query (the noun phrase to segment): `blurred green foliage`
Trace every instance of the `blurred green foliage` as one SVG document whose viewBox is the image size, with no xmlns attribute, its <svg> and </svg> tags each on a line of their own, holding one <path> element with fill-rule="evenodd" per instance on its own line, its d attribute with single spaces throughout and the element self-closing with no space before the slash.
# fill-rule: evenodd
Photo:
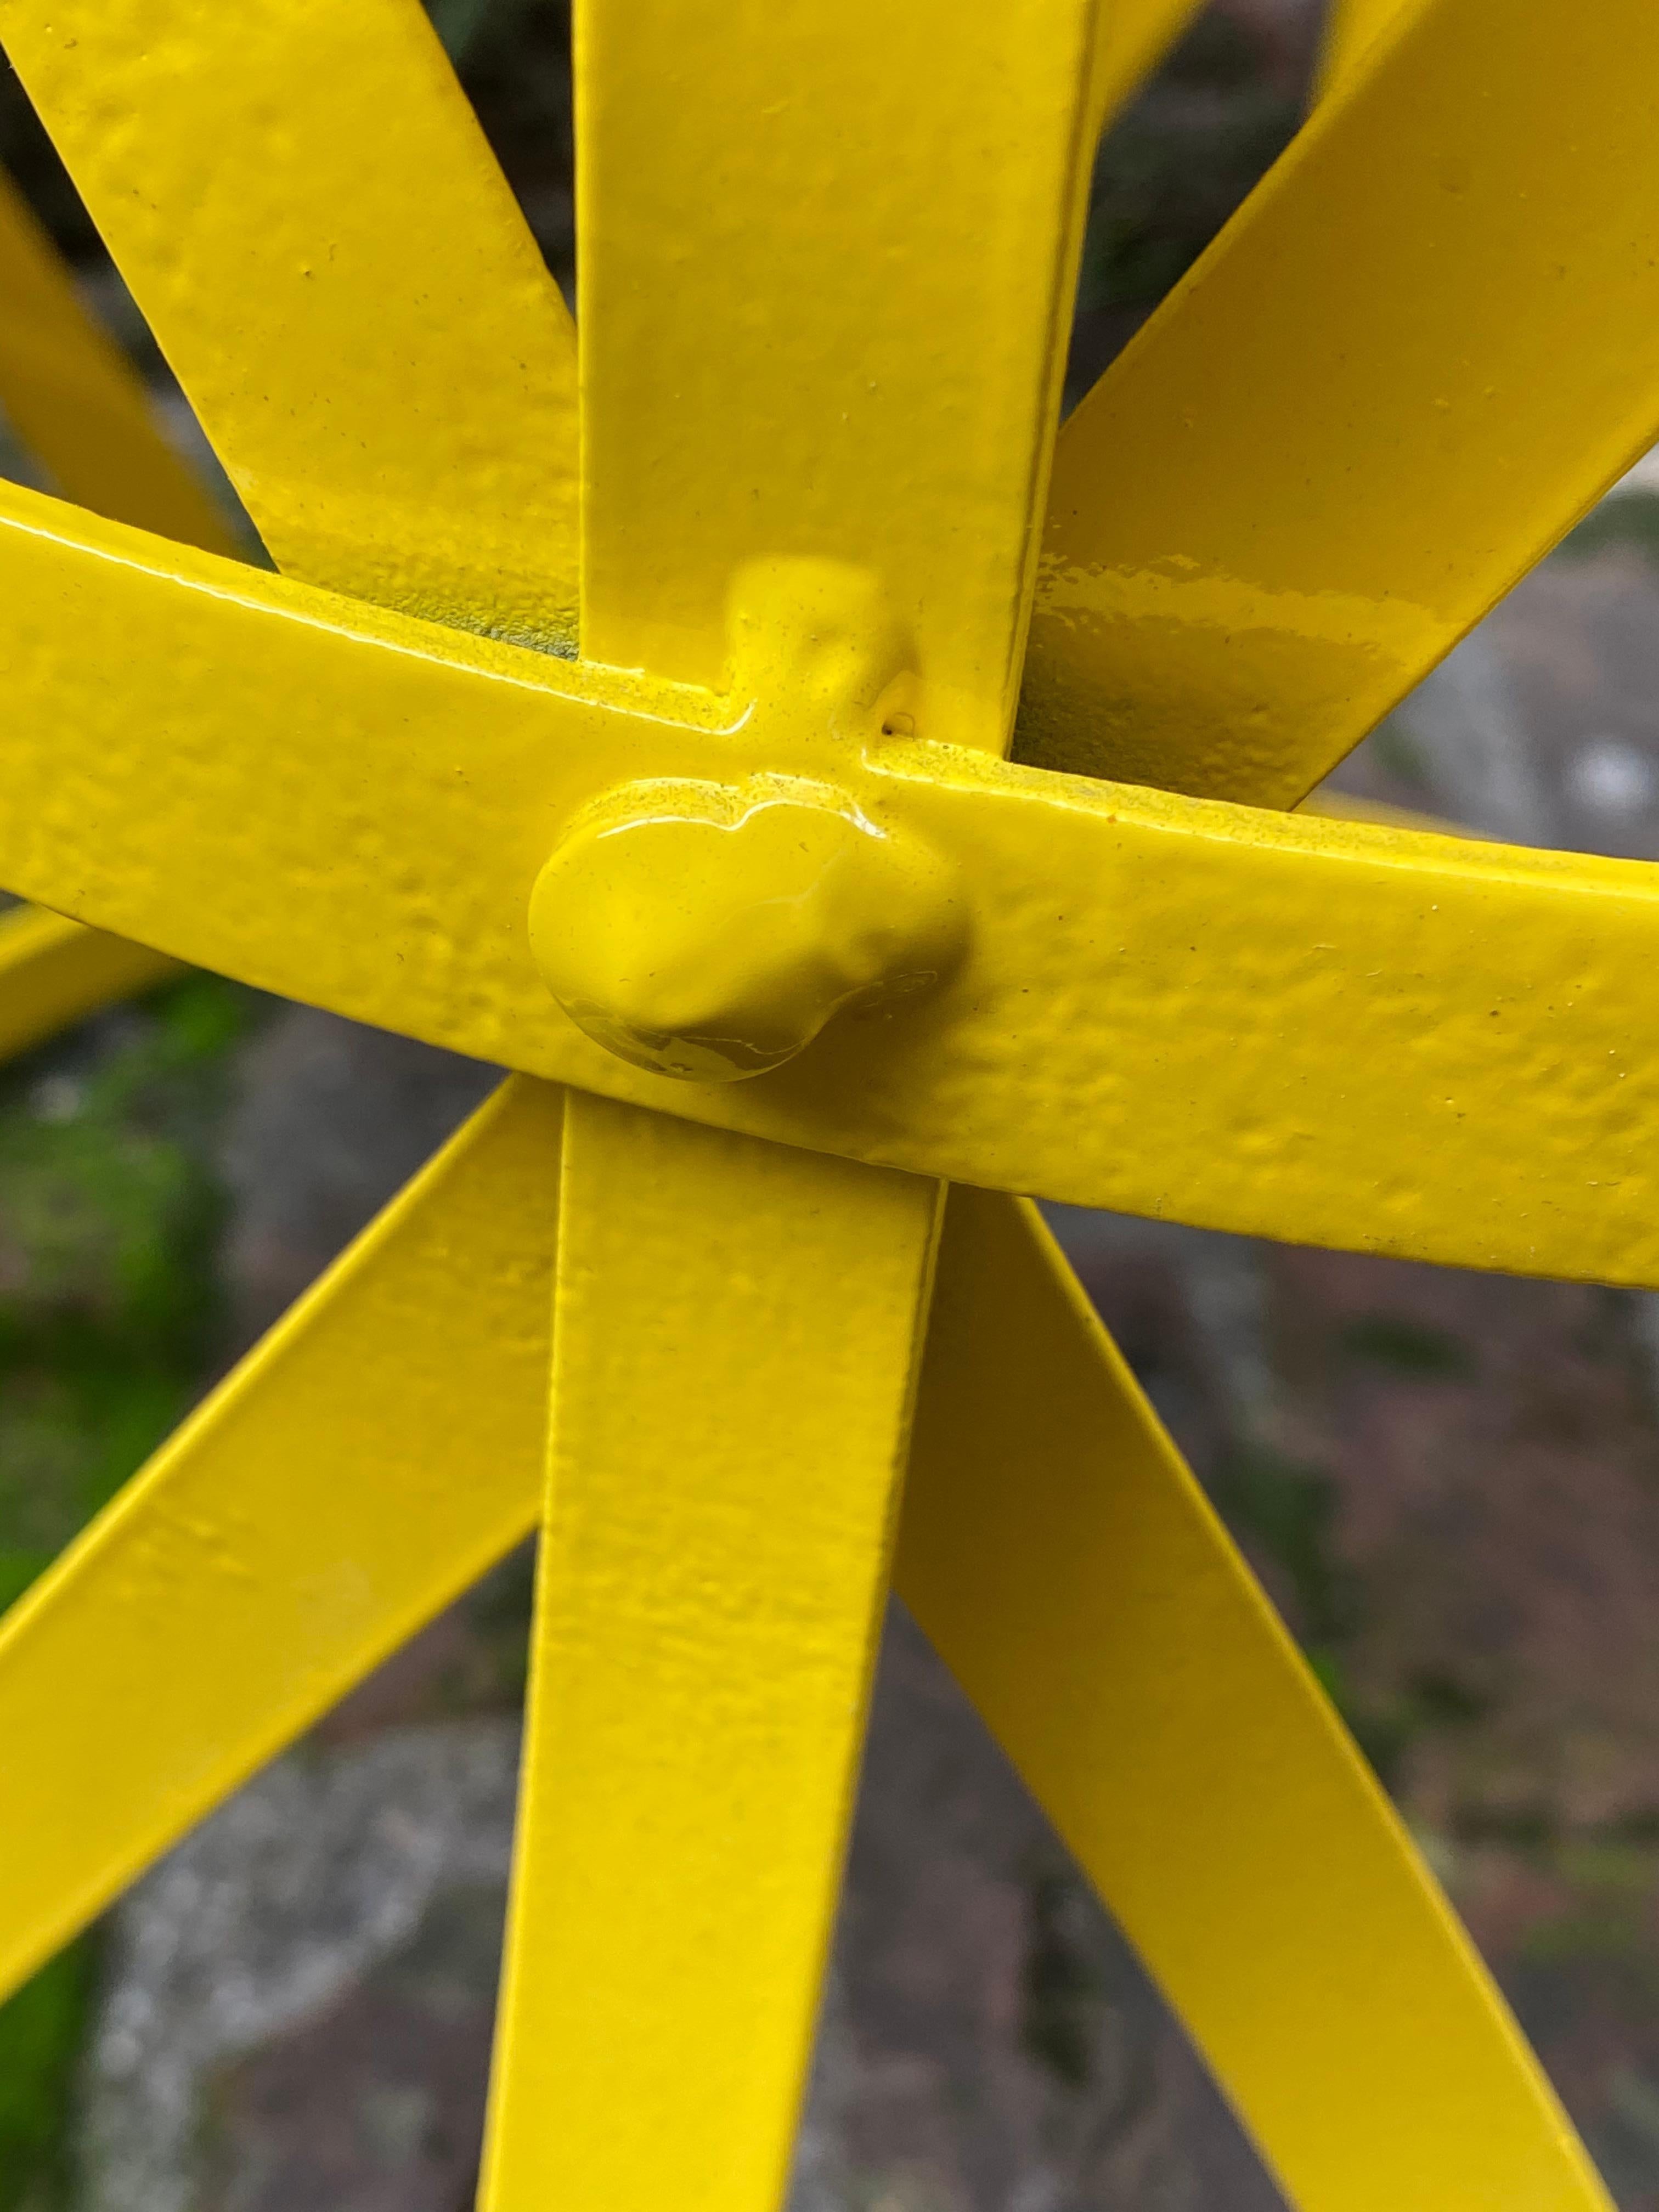
<svg viewBox="0 0 1659 2212">
<path fill-rule="evenodd" d="M 187 1412 L 219 1354 L 212 1256 L 222 1208 L 214 1152 L 228 1080 L 228 1054 L 264 1005 L 258 994 L 212 977 L 193 975 L 138 1005 L 105 1014 L 61 1042 L 0 1072 L 0 1607 L 13 1601 Z M 90 1945 L 82 1942 L 62 1954 L 0 2008 L 0 2212 L 61 2203 L 64 2118 L 92 1978 Z"/>
<path fill-rule="evenodd" d="M 0 2212 L 40 2212 L 63 2201 L 69 2180 L 64 2169 L 64 2129 L 72 2074 L 81 2042 L 92 1974 L 92 1946 L 83 1942 L 60 1954 L 0 2008 Z"/>
</svg>

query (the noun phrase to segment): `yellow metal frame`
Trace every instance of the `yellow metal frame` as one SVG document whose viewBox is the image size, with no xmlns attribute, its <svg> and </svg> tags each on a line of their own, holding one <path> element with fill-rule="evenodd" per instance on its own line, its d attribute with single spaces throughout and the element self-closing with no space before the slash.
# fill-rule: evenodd
<svg viewBox="0 0 1659 2212">
<path fill-rule="evenodd" d="M 1659 918 L 1650 870 L 1263 810 L 1290 804 L 1659 429 L 1650 234 L 1659 179 L 1637 94 L 1659 26 L 1631 0 L 1596 42 L 1561 1 L 1425 0 L 1363 50 L 1299 143 L 1055 441 L 1059 374 L 1085 180 L 1098 118 L 1183 11 L 1031 0 L 1020 10 L 587 0 L 577 9 L 580 345 L 414 0 L 0 0 L 0 34 L 283 576 L 20 491 L 0 495 L 0 882 L 80 922 L 520 1071 L 0 1624 L 0 1983 L 23 1976 L 204 1812 L 532 1525 L 542 1533 L 524 1798 L 483 2203 L 769 2212 L 781 2192 L 835 1892 L 881 1598 L 890 1573 L 1164 1984 L 1291 2198 L 1308 2212 L 1589 2212 L 1607 2197 L 1431 1878 L 1018 1191 L 1416 1256 L 1657 1285 L 1648 988 Z M 12 972 L 46 976 L 61 923 L 22 916 Z"/>
</svg>

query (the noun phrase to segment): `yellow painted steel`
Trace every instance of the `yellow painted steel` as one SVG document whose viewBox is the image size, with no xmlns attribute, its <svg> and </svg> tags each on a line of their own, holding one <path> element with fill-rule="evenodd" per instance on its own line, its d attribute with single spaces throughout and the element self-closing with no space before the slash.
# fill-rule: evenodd
<svg viewBox="0 0 1659 2212">
<path fill-rule="evenodd" d="M 785 713 L 723 734 L 708 725 L 747 708 L 422 626 L 149 540 L 16 489 L 0 496 L 0 682 L 14 708 L 0 805 L 0 881 L 91 922 L 274 990 L 544 1075 L 717 1125 L 952 1179 L 1306 1241 L 1593 1279 L 1659 1282 L 1659 1231 L 1649 1199 L 1659 1083 L 1648 981 L 1659 938 L 1659 890 L 1643 865 L 1483 845 L 1061 778 L 917 741 L 849 738 L 839 750 Z M 690 1085 L 633 1068 L 584 1037 L 551 1001 L 533 961 L 524 921 L 532 884 L 561 829 L 584 802 L 629 776 L 739 777 L 753 766 L 821 777 L 833 756 L 834 780 L 957 868 L 972 924 L 958 968 L 933 993 L 877 1019 L 843 1018 L 798 1061 L 756 1083 Z"/>
<path fill-rule="evenodd" d="M 1096 46 L 1091 107 L 1092 128 L 1097 136 L 1132 94 L 1196 13 L 1200 0 L 1100 0 L 1100 19 Z"/>
<path fill-rule="evenodd" d="M 190 0 L 74 0 L 44 10 L 32 0 L 3 0 L 0 40 L 47 125 L 74 179 L 272 555 L 285 570 L 445 622 L 568 649 L 574 632 L 574 361 L 568 314 L 422 9 L 410 0 L 246 0 L 223 9 Z"/>
<path fill-rule="evenodd" d="M 231 535 L 212 500 L 161 433 L 142 380 L 82 305 L 70 274 L 14 183 L 0 171 L 0 410 L 66 497 L 100 513 L 217 552 L 232 550 Z M 87 1012 L 177 972 L 178 963 L 52 915 L 20 913 L 0 917 L 0 1060 L 29 1048 Z"/>
<path fill-rule="evenodd" d="M 1431 2205 L 1452 2212 L 1602 2212 L 1608 2202 L 1507 2011 L 1362 1759 L 1129 1375 L 1030 1206 L 959 1188 L 949 1202 L 896 1567 L 897 1587 L 1059 1828 L 1191 2033 L 1294 2205 L 1364 2212 Z"/>
<path fill-rule="evenodd" d="M 1618 0 L 1589 27 L 1572 0 L 1437 0 L 1367 52 L 1239 214 L 1068 421 L 1059 443 L 1016 750 L 1034 763 L 1281 806 L 1298 799 L 1659 434 L 1659 180 L 1647 88 L 1659 68 L 1659 14 L 1640 0 Z"/>
<path fill-rule="evenodd" d="M 1001 750 L 1018 684 L 1024 615 L 1069 316 L 1090 125 L 1075 88 L 1087 64 L 1094 10 L 1081 0 L 1045 0 L 1018 11 L 793 3 L 713 9 L 702 0 L 639 0 L 626 9 L 589 7 L 576 20 L 584 477 L 605 495 L 583 512 L 584 657 L 720 688 L 727 594 L 736 570 L 757 558 L 836 560 L 878 573 L 901 662 L 910 657 L 922 681 L 899 707 L 920 733 Z M 626 284 L 607 290 L 604 336 L 590 337 L 597 257 L 627 270 Z M 928 113 L 927 181 L 891 151 L 913 132 L 921 100 Z M 684 191 L 696 175 L 700 255 L 689 288 Z M 627 610 L 619 637 L 609 632 L 611 607 Z M 667 526 L 695 514 L 689 543 Z"/>
<path fill-rule="evenodd" d="M 547 1500 L 517 1870 L 483 2202 L 495 2212 L 546 2203 L 769 2212 L 783 2194 L 838 1881 L 931 1274 L 940 1188 L 574 1094 L 568 1109 Z M 776 726 L 805 766 L 835 774 L 852 730 L 946 720 L 969 744 L 1001 747 L 1011 719 L 1042 466 L 1052 430 L 1087 150 L 1088 0 L 1044 0 L 1017 21 L 963 17 L 951 3 L 728 9 L 696 0 L 648 0 L 623 14 L 593 3 L 577 9 L 584 655 L 743 692 L 759 750 Z M 888 144 L 925 97 L 949 171 L 920 199 Z M 677 203 L 686 175 L 699 177 L 703 234 L 719 244 L 694 295 L 678 278 Z M 949 362 L 915 348 L 916 315 L 985 328 L 988 343 Z M 749 897 L 800 904 L 736 835 L 717 835 Z M 709 321 L 743 335 L 711 363 Z M 814 270 L 811 284 L 773 282 L 787 258 Z M 568 926 L 592 931 L 592 898 L 579 895 Z M 699 96 L 685 98 L 684 58 L 696 53 Z"/>
<path fill-rule="evenodd" d="M 46 1040 L 67 1024 L 115 1000 L 147 988 L 183 971 L 181 964 L 162 954 L 36 908 L 22 908 L 0 915 L 0 1060 L 18 1054 Z"/>
<path fill-rule="evenodd" d="M 1406 0 L 1332 0 L 1326 15 L 1320 59 L 1319 92 L 1327 98 L 1359 72 L 1370 47 L 1383 31 L 1401 15 Z"/>
<path fill-rule="evenodd" d="M 141 378 L 82 304 L 71 276 L 15 185 L 0 172 L 0 408 L 21 442 L 41 461 L 64 496 L 96 511 L 218 552 L 232 550 L 230 535 L 211 498 L 162 434 Z"/>
<path fill-rule="evenodd" d="M 1643 1136 L 1655 1116 L 1637 996 L 1658 915 L 1645 871 L 1066 782 L 989 757 L 1002 741 L 1041 498 L 1070 242 L 1086 143 L 1079 4 L 1047 0 L 1048 25 L 961 22 L 933 7 L 842 11 L 833 38 L 806 3 L 717 20 L 690 0 L 653 0 L 649 35 L 595 12 L 581 26 L 589 654 L 651 677 L 563 667 L 188 555 L 21 495 L 0 506 L 4 678 L 0 877 L 172 951 L 608 1094 L 569 1112 L 551 1498 L 504 2065 L 497 2079 L 492 2212 L 540 2201 L 732 2203 L 760 2212 L 776 2193 L 820 1948 L 935 1209 L 925 1183 L 859 1158 L 1152 1211 L 1486 1262 L 1655 1279 Z M 1419 2202 L 1574 2212 L 1604 2202 L 1545 2090 L 1333 1722 L 1038 1236 L 1011 1201 L 960 1199 L 905 1586 L 1175 1992 L 1304 2212 Z M 40 1685 L 66 1669 L 97 1729 L 139 1716 L 112 1755 L 114 1832 L 46 1863 L 68 1808 L 88 1826 L 88 1774 L 46 1747 L 21 1849 L 34 1921 L 15 1963 L 65 1931 L 118 1881 L 524 1524 L 547 1318 L 553 1107 L 513 1092 L 0 1631 L 0 1699 L 40 1740 Z M 413 315 L 418 368 L 401 388 L 362 356 L 319 428 L 331 343 L 410 331 L 408 264 L 309 283 L 357 149 L 325 141 L 296 185 L 293 266 L 260 258 L 270 203 L 205 187 L 191 130 L 208 106 L 260 123 L 243 46 L 186 0 L 140 21 L 131 0 L 77 1 L 79 63 L 40 17 L 0 0 L 0 23 L 256 510 L 301 573 L 464 626 L 568 642 L 568 492 L 532 560 L 488 580 L 516 417 L 503 352 L 477 387 L 502 410 L 444 418 L 433 506 L 391 496 L 436 418 L 417 419 L 454 334 Z M 626 1066 L 552 1011 L 525 926 L 531 884 L 585 806 L 627 777 L 826 790 L 880 834 L 933 850 L 962 909 L 957 964 L 928 997 L 842 1018 L 779 1073 L 717 1088 Z M 425 131 L 511 260 L 497 186 L 409 10 L 366 7 L 313 52 L 413 88 L 378 205 L 390 210 Z M 289 33 L 319 35 L 316 9 L 257 9 L 248 49 L 311 133 L 335 127 L 365 88 L 300 84 Z M 434 1502 L 430 1385 L 447 1351 L 495 1486 Z M 270 314 L 294 331 L 292 375 L 241 375 L 222 299 L 228 269 L 270 277 Z M 420 1510 L 368 1484 L 321 1488 L 323 1426 L 407 1439 Z M 262 1638 L 222 1686 L 174 1684 L 237 1587 Z M 1616 326 L 1638 292 L 1614 250 L 1577 272 L 1588 327 Z M 1443 523 L 1490 489 L 1491 441 L 1441 456 Z M 668 185 L 695 174 L 706 303 L 682 276 Z M 316 1491 L 316 1556 L 261 1444 L 270 1424 Z M 1337 105 L 1375 161 L 1392 59 Z M 1478 0 L 1442 0 L 1443 61 L 1467 60 Z M 1258 730 L 1237 796 L 1282 797 Z M 122 203 L 135 152 L 159 173 L 154 216 Z M 458 1255 L 483 1262 L 485 1297 L 459 1326 Z M 1523 558 L 1524 501 L 1498 514 L 1489 544 Z M 170 253 L 163 226 L 208 192 L 187 253 Z M 1543 471 L 1557 500 L 1577 463 L 1563 436 Z M 977 212 L 941 230 L 939 179 Z M 534 357 L 544 406 L 568 337 Z M 1408 397 L 1418 333 L 1389 331 Z M 527 1149 L 480 1194 L 512 1127 Z M 341 422 L 368 439 L 366 462 L 329 442 Z M 1410 581 L 1385 526 L 1377 574 Z"/>
<path fill-rule="evenodd" d="M 850 1806 L 932 1261 L 938 1193 L 929 1182 L 803 1155 L 573 1093 L 567 1111 L 556 1314 L 552 1439 L 507 1974 L 483 2203 L 488 2207 L 678 2205 L 689 2212 L 768 2212 L 783 2187 Z"/>
<path fill-rule="evenodd" d="M 544 1421 L 547 1320 L 557 1198 L 559 1094 L 521 1079 L 497 1094 L 212 1395 L 0 1625 L 0 1990 L 14 1985 L 180 1833 L 521 1536 L 532 1523 Z"/>
<path fill-rule="evenodd" d="M 1561 2177 L 1547 2205 L 1593 2203 L 1550 2098 L 1318 1690 L 1091 1316 L 1053 1243 L 1019 1202 L 959 1190 L 947 1212 L 897 1556 L 898 1585 L 1169 1990 L 1269 2160 L 1306 2204 L 1403 2203 L 1451 2141 L 1504 2184 L 1503 2145 Z M 497 1097 L 60 1567 L 0 1641 L 0 1711 L 21 1756 L 3 1771 L 18 1808 L 3 1872 L 36 1899 L 32 1944 L 0 1952 L 4 1989 L 217 1796 L 530 1524 L 538 1506 L 554 1097 L 524 1085 Z M 626 1223 L 591 1222 L 587 1243 L 632 1224 L 659 1269 L 634 1258 L 597 1365 L 602 1377 L 629 1360 L 643 1322 L 672 1373 L 688 1332 L 699 1346 L 737 1298 L 810 1297 L 808 1268 L 687 1281 L 674 1220 L 632 1195 Z M 761 1577 L 790 1534 L 769 1444 L 790 1428 L 786 1409 L 754 1433 L 764 1510 L 750 1513 L 752 1609 L 729 1612 L 720 1633 L 779 1637 L 781 1671 L 801 1662 L 799 1607 L 811 1565 Z M 86 1692 L 85 1738 L 35 1733 L 68 1651 Z M 574 1589 L 592 1601 L 617 1521 L 591 1511 Z M 790 1156 L 750 1145 L 716 1156 L 716 1186 L 757 1153 L 777 1198 Z M 660 1532 L 629 1517 L 665 1493 L 611 1496 L 639 1565 Z M 549 1617 L 558 1636 L 605 1644 L 609 1625 L 568 1601 Z M 670 1756 L 707 1755 L 710 1717 L 693 1706 Z M 750 1726 L 785 1694 L 769 1669 L 739 1709 Z M 636 1927 L 639 1902 L 591 1926 L 617 1972 L 617 1926 Z M 631 1136 L 673 1157 L 672 1126 L 632 1116 Z M 860 1403 L 862 1370 L 845 1363 L 830 1382 L 844 1411 Z M 822 1909 L 825 1870 L 806 1864 L 796 1908 Z M 641 1404 L 621 1389 L 586 1402 L 599 1422 Z M 717 1339 L 734 1386 L 748 1387 L 736 1329 Z M 831 1168 L 866 1211 L 882 1180 Z M 661 1898 L 641 1939 L 679 1942 Z M 1346 2153 L 1361 2194 L 1334 2186 L 1328 2164 Z M 748 1212 L 728 1206 L 715 1269 Z M 615 1276 L 596 1261 L 590 1286 L 609 1304 Z M 1425 2070 L 1436 2083 L 1431 2126 L 1416 2101 Z M 208 1648 L 220 1662 L 204 1682 L 190 1656 Z M 781 1905 L 780 1851 L 763 1893 Z M 140 1638 L 121 1626 L 150 1611 L 155 1624 Z M 684 1533 L 684 1484 L 665 1492 Z M 869 1247 L 835 1255 L 857 1273 Z M 613 1587 L 647 1595 L 639 1571 Z"/>
</svg>

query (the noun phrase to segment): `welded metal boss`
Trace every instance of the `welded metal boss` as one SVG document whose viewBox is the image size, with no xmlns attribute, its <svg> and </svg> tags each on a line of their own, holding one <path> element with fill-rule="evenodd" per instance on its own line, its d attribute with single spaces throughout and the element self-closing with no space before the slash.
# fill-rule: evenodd
<svg viewBox="0 0 1659 2212">
<path fill-rule="evenodd" d="M 532 896 L 529 925 L 533 957 L 556 999 L 583 1031 L 629 1062 L 687 1079 L 723 1082 L 761 1073 L 793 1057 L 841 1011 L 878 1006 L 924 990 L 944 973 L 958 951 L 963 910 L 944 863 L 915 837 L 873 821 L 836 786 L 781 775 L 757 775 L 735 785 L 692 780 L 637 781 L 612 791 L 579 815 L 541 872 Z"/>
</svg>

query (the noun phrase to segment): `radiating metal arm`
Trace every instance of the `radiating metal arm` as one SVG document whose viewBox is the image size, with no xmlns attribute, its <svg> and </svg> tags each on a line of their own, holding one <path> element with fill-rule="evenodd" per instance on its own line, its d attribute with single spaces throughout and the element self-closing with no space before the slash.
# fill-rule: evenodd
<svg viewBox="0 0 1659 2212">
<path fill-rule="evenodd" d="M 181 963 L 163 954 L 37 908 L 22 908 L 0 915 L 0 1061 L 34 1048 L 75 1020 L 114 1000 L 146 989 L 184 971 Z"/>
<path fill-rule="evenodd" d="M 575 629 L 574 358 L 569 318 L 418 0 L 243 0 L 221 9 L 188 0 L 74 0 L 44 12 L 29 0 L 4 0 L 0 40 L 270 552 L 286 571 L 461 625 L 569 647 Z"/>
<path fill-rule="evenodd" d="M 1057 452 L 1017 749 L 1033 762 L 1267 805 L 1291 805 L 1327 772 L 1659 434 L 1659 179 L 1648 88 L 1659 71 L 1659 15 L 1644 0 L 1617 0 L 1588 25 L 1574 0 L 1437 0 L 1367 49 L 1255 193 L 1069 419 Z"/>
<path fill-rule="evenodd" d="M 960 1188 L 950 1199 L 896 1568 L 896 1583 L 1164 1991 L 1293 2204 L 1322 2212 L 1389 2212 L 1431 2204 L 1443 2212 L 1606 2212 L 1607 2197 L 1478 1958 L 1335 1713 L 1125 1368 L 1033 1207 Z"/>
<path fill-rule="evenodd" d="M 543 1442 L 560 1106 L 558 1094 L 520 1079 L 496 1095 L 205 1402 L 0 1624 L 0 1991 L 15 1984 L 170 1844 L 531 1528 Z"/>
<path fill-rule="evenodd" d="M 38 458 L 64 495 L 94 511 L 217 552 L 232 550 L 230 532 L 205 488 L 163 436 L 143 381 L 82 304 L 69 270 L 12 181 L 0 171 L 0 409 L 21 442 Z"/>
</svg>

